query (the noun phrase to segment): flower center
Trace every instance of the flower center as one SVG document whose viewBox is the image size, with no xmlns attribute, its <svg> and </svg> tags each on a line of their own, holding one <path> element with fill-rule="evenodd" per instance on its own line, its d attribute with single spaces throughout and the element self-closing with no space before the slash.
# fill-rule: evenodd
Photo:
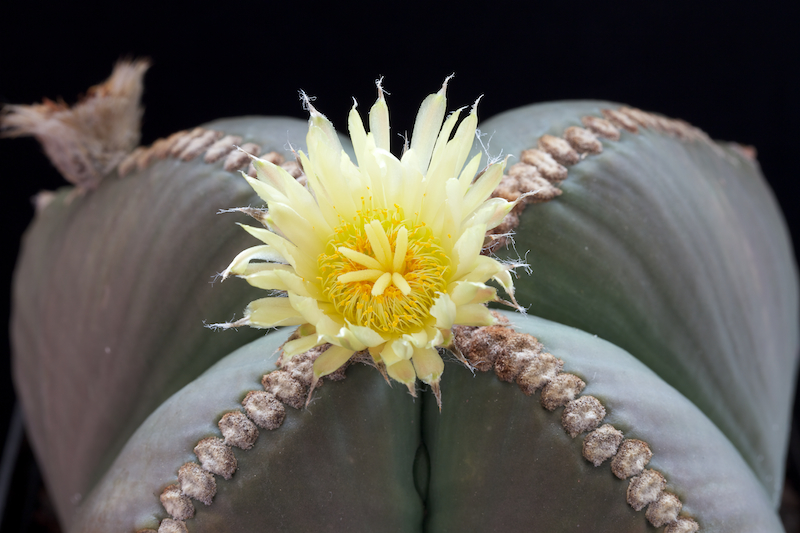
<svg viewBox="0 0 800 533">
<path fill-rule="evenodd" d="M 352 222 L 337 227 L 323 254 L 318 259 L 324 294 L 344 317 L 353 324 L 387 332 L 392 330 L 404 333 L 420 330 L 424 326 L 437 292 L 446 292 L 445 273 L 449 266 L 449 260 L 429 228 L 424 225 L 415 226 L 403 217 L 402 208 L 396 211 L 382 210 L 361 210 Z"/>
</svg>

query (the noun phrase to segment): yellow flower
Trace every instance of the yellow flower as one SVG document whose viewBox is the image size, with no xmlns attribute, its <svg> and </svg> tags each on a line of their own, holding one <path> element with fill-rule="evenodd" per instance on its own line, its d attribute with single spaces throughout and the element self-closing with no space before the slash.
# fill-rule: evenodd
<svg viewBox="0 0 800 533">
<path fill-rule="evenodd" d="M 343 150 L 332 124 L 305 99 L 310 113 L 307 153 L 297 153 L 309 185 L 303 186 L 281 168 L 269 162 L 254 158 L 258 179 L 244 176 L 269 208 L 262 228 L 242 226 L 265 244 L 241 252 L 222 275 L 236 274 L 263 290 L 284 291 L 288 297 L 272 296 L 250 302 L 243 319 L 222 327 L 248 325 L 261 328 L 300 325 L 303 336 L 284 345 L 284 355 L 290 357 L 324 343 L 333 345 L 314 362 L 315 380 L 336 370 L 358 351 L 368 350 L 380 368 L 414 392 L 416 377 L 431 386 L 439 399 L 439 381 L 445 366 L 436 348 L 450 345 L 452 325 L 489 325 L 495 322 L 485 303 L 497 299 L 496 289 L 484 283 L 493 278 L 514 299 L 510 267 L 481 254 L 486 231 L 498 225 L 515 204 L 490 196 L 502 177 L 505 161 L 488 165 L 476 178 L 482 156 L 478 154 L 467 160 L 475 138 L 477 122 L 476 105 L 457 127 L 460 109 L 445 119 L 447 79 L 441 90 L 424 99 L 415 122 L 411 142 L 400 159 L 391 154 L 388 109 L 379 83 L 379 97 L 369 113 L 370 133 L 366 131 L 354 104 L 349 116 L 349 129 L 358 165 L 354 164 Z"/>
</svg>

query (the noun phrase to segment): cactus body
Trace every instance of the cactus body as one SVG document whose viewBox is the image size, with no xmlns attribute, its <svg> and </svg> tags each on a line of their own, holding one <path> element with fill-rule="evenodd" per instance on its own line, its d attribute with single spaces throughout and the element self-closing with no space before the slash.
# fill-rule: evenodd
<svg viewBox="0 0 800 533">
<path fill-rule="evenodd" d="M 123 178 L 111 178 L 90 195 L 69 200 L 64 192 L 43 209 L 27 235 L 15 282 L 15 373 L 36 449 L 69 531 L 152 530 L 227 531 L 332 529 L 434 531 L 519 529 L 645 531 L 653 521 L 631 495 L 651 475 L 684 504 L 682 513 L 706 531 L 781 531 L 774 509 L 780 483 L 797 349 L 797 282 L 785 228 L 755 164 L 733 147 L 719 145 L 674 124 L 641 117 L 636 133 L 627 132 L 617 118 L 618 141 L 601 137 L 602 153 L 580 152 L 574 162 L 542 140 L 616 105 L 590 102 L 541 105 L 514 111 L 481 126 L 496 133 L 491 148 L 519 154 L 536 146 L 559 157 L 561 167 L 538 163 L 539 183 L 552 200 L 517 210 L 516 250 L 527 255 L 534 274 L 518 280 L 518 301 L 543 318 L 508 316 L 517 330 L 531 334 L 587 388 L 576 394 L 597 399 L 606 409 L 603 419 L 630 440 L 648 443 L 653 455 L 646 470 L 615 478 L 607 461 L 595 468 L 583 455 L 582 445 L 593 426 L 570 435 L 561 422 L 575 405 L 570 398 L 550 411 L 539 405 L 541 384 L 524 394 L 517 385 L 449 363 L 442 379 L 443 411 L 439 413 L 430 394 L 413 401 L 401 387 L 388 387 L 378 372 L 355 364 L 343 382 L 324 382 L 307 411 L 290 409 L 281 428 L 261 431 L 252 449 L 233 451 L 237 467 L 233 476 L 215 475 L 216 491 L 209 507 L 170 489 L 182 465 L 200 460 L 193 450 L 201 439 L 220 436 L 217 426 L 272 369 L 287 330 L 252 342 L 253 332 L 213 333 L 202 322 L 228 319 L 254 297 L 244 282 L 222 290 L 207 283 L 248 241 L 232 224 L 237 215 L 213 216 L 216 209 L 257 204 L 240 179 L 215 163 L 154 158 L 144 149 Z M 260 144 L 259 153 L 282 148 L 287 132 L 294 143 L 303 139 L 302 124 L 251 118 L 216 122 L 204 128 Z M 520 368 L 511 375 L 495 361 L 494 372 L 520 384 Z M 690 531 L 692 526 L 673 518 L 666 531 Z"/>
</svg>

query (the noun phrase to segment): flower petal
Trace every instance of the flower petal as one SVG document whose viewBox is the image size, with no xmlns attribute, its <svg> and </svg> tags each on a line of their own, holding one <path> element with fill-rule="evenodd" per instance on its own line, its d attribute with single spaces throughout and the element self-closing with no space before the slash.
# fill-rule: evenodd
<svg viewBox="0 0 800 533">
<path fill-rule="evenodd" d="M 455 324 L 467 326 L 486 326 L 493 325 L 496 321 L 490 311 L 485 305 L 479 304 L 468 304 L 457 307 Z"/>
<path fill-rule="evenodd" d="M 390 150 L 390 128 L 388 108 L 382 91 L 379 84 L 379 96 L 377 100 L 370 110 L 369 115 L 370 133 L 372 133 L 376 147 L 388 151 Z"/>
<path fill-rule="evenodd" d="M 318 291 L 315 286 L 306 282 L 294 273 L 294 269 L 288 265 L 268 264 L 263 267 L 268 267 L 251 274 L 243 276 L 249 284 L 255 287 L 267 290 L 277 290 L 293 292 L 302 296 L 312 296 L 316 298 L 320 296 Z"/>
<path fill-rule="evenodd" d="M 273 247 L 288 263 L 294 267 L 296 272 L 305 278 L 310 279 L 316 276 L 317 268 L 316 261 L 308 256 L 300 252 L 296 246 L 283 237 L 267 229 L 241 224 L 239 225 L 253 236 L 265 243 Z"/>
<path fill-rule="evenodd" d="M 412 356 L 412 361 L 417 377 L 426 384 L 431 384 L 439 381 L 444 369 L 444 364 L 442 359 L 437 350 L 432 348 L 416 348 Z"/>
<path fill-rule="evenodd" d="M 503 162 L 492 165 L 470 186 L 464 198 L 464 213 L 467 215 L 471 214 L 478 206 L 486 200 L 497 187 L 503 175 L 506 164 L 507 158 Z"/>
<path fill-rule="evenodd" d="M 386 342 L 386 339 L 373 329 L 366 327 L 354 325 L 348 323 L 347 328 L 358 338 L 361 343 L 370 348 L 376 347 Z"/>
<path fill-rule="evenodd" d="M 496 296 L 496 289 L 488 286 L 482 283 L 470 282 L 460 282 L 456 282 L 454 288 L 451 293 L 451 298 L 457 307 L 468 304 L 479 304 L 494 300 Z"/>
<path fill-rule="evenodd" d="M 313 363 L 313 373 L 316 378 L 322 377 L 336 371 L 350 359 L 355 352 L 335 345 L 329 348 L 320 355 Z"/>
<path fill-rule="evenodd" d="M 270 328 L 280 326 L 300 325 L 308 321 L 296 310 L 292 306 L 287 298 L 275 297 L 269 297 L 263 298 L 250 302 L 247 307 L 244 314 L 248 320 L 251 327 L 262 328 Z"/>
<path fill-rule="evenodd" d="M 406 385 L 414 396 L 414 386 L 416 379 L 416 374 L 412 362 L 409 360 L 401 360 L 390 366 L 387 365 L 386 369 L 389 376 L 396 381 Z"/>
<path fill-rule="evenodd" d="M 406 360 L 410 359 L 413 353 L 413 346 L 407 341 L 403 339 L 396 339 L 387 342 L 381 354 L 381 358 L 388 368 L 401 360 Z"/>
<path fill-rule="evenodd" d="M 311 349 L 320 344 L 317 335 L 313 334 L 286 342 L 283 346 L 283 352 L 288 358 L 298 354 L 303 353 Z"/>
<path fill-rule="evenodd" d="M 430 315 L 436 319 L 436 328 L 449 329 L 455 324 L 457 309 L 455 304 L 447 294 L 441 293 L 440 292 L 430 310 Z"/>
<path fill-rule="evenodd" d="M 482 248 L 485 236 L 485 226 L 479 225 L 469 227 L 465 230 L 454 246 L 453 253 L 457 269 L 453 277 L 457 279 L 474 268 L 478 257 L 481 257 L 480 252 Z"/>
<path fill-rule="evenodd" d="M 413 130 L 410 149 L 414 150 L 416 167 L 420 173 L 425 174 L 428 168 L 432 153 L 442 125 L 446 109 L 446 99 L 445 95 L 447 83 L 447 79 L 439 92 L 428 96 L 423 102 L 418 113 Z"/>
<path fill-rule="evenodd" d="M 222 273 L 223 280 L 232 274 L 247 274 L 247 268 L 251 261 L 258 260 L 279 263 L 283 263 L 287 260 L 272 247 L 268 245 L 258 245 L 244 250 L 237 255 L 226 269 Z"/>
<path fill-rule="evenodd" d="M 324 251 L 325 240 L 331 234 L 323 228 L 318 232 L 316 227 L 293 208 L 281 203 L 276 203 L 270 207 L 269 213 L 266 218 L 269 223 L 274 225 L 294 244 L 301 250 L 303 254 L 312 257 L 316 257 Z"/>
</svg>

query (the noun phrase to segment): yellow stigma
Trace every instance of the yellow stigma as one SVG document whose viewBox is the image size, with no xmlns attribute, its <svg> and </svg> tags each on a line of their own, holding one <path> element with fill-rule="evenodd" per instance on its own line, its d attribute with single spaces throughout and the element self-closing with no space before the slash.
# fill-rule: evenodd
<svg viewBox="0 0 800 533">
<path fill-rule="evenodd" d="M 402 210 L 360 210 L 353 223 L 345 223 L 336 228 L 333 236 L 327 244 L 325 252 L 319 256 L 318 263 L 323 280 L 323 292 L 339 313 L 352 324 L 386 332 L 408 333 L 420 330 L 425 324 L 437 293 L 446 293 L 445 273 L 449 266 L 449 260 L 429 228 L 422 225 L 414 226 L 412 222 L 404 218 Z"/>
</svg>

